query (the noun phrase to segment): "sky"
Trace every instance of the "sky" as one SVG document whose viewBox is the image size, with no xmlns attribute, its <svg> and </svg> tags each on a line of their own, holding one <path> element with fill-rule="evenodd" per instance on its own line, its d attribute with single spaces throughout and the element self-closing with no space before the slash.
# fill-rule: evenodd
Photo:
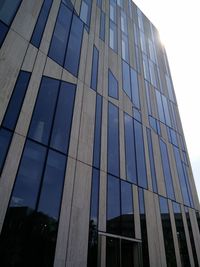
<svg viewBox="0 0 200 267">
<path fill-rule="evenodd" d="M 200 118 L 200 90 L 199 86 L 200 68 L 200 12 L 200 0 L 192 0 L 188 1 L 184 0 L 134 0 L 134 2 L 150 20 L 156 27 L 159 31 L 162 42 L 164 44 L 167 54 L 173 82 L 184 132 L 185 137 L 193 172 L 199 198 L 200 200 Z"/>
</svg>

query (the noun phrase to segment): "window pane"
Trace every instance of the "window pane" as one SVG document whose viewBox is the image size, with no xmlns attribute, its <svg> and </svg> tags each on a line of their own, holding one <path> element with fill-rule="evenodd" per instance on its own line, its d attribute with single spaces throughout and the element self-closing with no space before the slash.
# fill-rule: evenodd
<svg viewBox="0 0 200 267">
<path fill-rule="evenodd" d="M 67 50 L 64 67 L 71 73 L 75 76 L 77 77 L 79 68 L 79 63 L 81 50 L 83 31 L 83 24 L 81 20 L 75 15 L 73 15 L 72 25 L 71 28 L 68 45 Z"/>
<path fill-rule="evenodd" d="M 137 184 L 136 164 L 135 151 L 135 143 L 133 125 L 133 119 L 129 115 L 125 114 L 124 118 L 125 128 L 125 148 L 126 166 L 126 172 L 127 180 L 132 182 L 135 184 Z"/>
<path fill-rule="evenodd" d="M 50 146 L 64 153 L 68 153 L 68 148 L 70 136 L 71 126 L 73 115 L 73 111 L 75 96 L 76 90 L 75 85 L 69 83 L 63 82 L 61 84 L 59 96 L 58 100 L 56 113 L 55 115 L 52 134 L 51 138 L 51 142 Z"/>
<path fill-rule="evenodd" d="M 110 48 L 111 48 L 115 51 L 117 52 L 117 46 L 118 48 L 117 41 L 117 28 L 115 24 L 110 20 L 110 29 L 109 33 L 110 31 L 109 38 L 109 44 Z"/>
<path fill-rule="evenodd" d="M 31 40 L 31 42 L 34 46 L 39 47 L 42 37 L 44 29 L 46 25 L 50 9 L 52 4 L 52 0 L 45 0 L 41 9 L 40 14 L 39 16 L 35 27 L 33 33 Z"/>
<path fill-rule="evenodd" d="M 46 148 L 40 145 L 30 141 L 27 141 L 24 152 L 23 153 L 22 158 L 13 191 L 10 203 L 10 207 L 24 207 L 25 210 L 32 209 L 32 211 L 35 207 L 39 190 L 40 183 L 46 154 Z"/>
<path fill-rule="evenodd" d="M 137 171 L 138 185 L 144 188 L 147 188 L 147 182 L 146 165 L 146 161 L 144 149 L 143 135 L 142 126 L 140 123 L 135 120 L 134 121 L 135 140 L 136 152 Z"/>
<path fill-rule="evenodd" d="M 106 267 L 120 267 L 120 240 L 116 238 L 110 237 L 106 237 Z"/>
<path fill-rule="evenodd" d="M 94 167 L 99 168 L 100 168 L 101 150 L 101 132 L 102 114 L 102 96 L 98 95 L 97 94 L 96 101 L 96 109 L 95 122 L 94 139 L 93 157 L 93 163 Z"/>
<path fill-rule="evenodd" d="M 8 28 L 5 24 L 0 21 L 0 48 L 2 44 L 7 33 L 8 29 Z"/>
<path fill-rule="evenodd" d="M 120 174 L 119 167 L 119 115 L 118 108 L 112 104 L 110 103 L 109 102 L 108 109 L 108 172 L 114 175 L 119 177 L 119 172 Z"/>
<path fill-rule="evenodd" d="M 116 23 L 116 2 L 114 0 L 110 0 L 110 20 L 111 20 Z"/>
<path fill-rule="evenodd" d="M 107 184 L 107 232 L 116 234 L 120 234 L 121 233 L 120 228 L 120 214 L 121 216 L 120 207 L 120 180 L 110 175 L 108 175 Z"/>
<path fill-rule="evenodd" d="M 111 97 L 118 99 L 118 82 L 117 80 L 111 71 L 112 70 L 108 70 L 108 95 Z"/>
<path fill-rule="evenodd" d="M 138 255 L 137 254 L 137 250 L 136 246 L 138 246 L 133 242 L 129 242 L 131 241 L 121 239 L 121 267 L 127 267 L 140 266 L 138 261 L 137 260 Z"/>
<path fill-rule="evenodd" d="M 49 150 L 43 181 L 40 196 L 38 207 L 38 212 L 40 212 L 54 219 L 54 220 L 58 220 L 60 210 L 60 206 L 62 194 L 64 178 L 65 170 L 66 157 L 61 154 L 51 150 Z"/>
<path fill-rule="evenodd" d="M 143 55 L 143 62 L 144 76 L 145 80 L 149 81 L 150 83 L 150 76 L 148 62 L 147 56 L 144 54 Z"/>
<path fill-rule="evenodd" d="M 132 101 L 137 108 L 139 109 L 140 107 L 139 89 L 138 81 L 137 77 L 137 73 L 134 69 L 130 68 L 131 80 L 131 87 L 132 97 Z"/>
<path fill-rule="evenodd" d="M 92 1 L 90 0 L 82 0 L 81 10 L 80 13 L 80 17 L 82 21 L 86 24 L 87 24 L 88 28 L 90 25 L 90 19 L 91 15 Z"/>
<path fill-rule="evenodd" d="M 131 100 L 131 91 L 130 76 L 130 71 L 129 66 L 126 62 L 122 60 L 122 67 L 123 83 L 123 89 L 129 97 Z"/>
<path fill-rule="evenodd" d="M 1 174 L 3 167 L 4 162 L 6 157 L 9 146 L 12 136 L 11 132 L 8 131 L 2 128 L 0 128 L 0 174 Z"/>
<path fill-rule="evenodd" d="M 59 81 L 45 77 L 42 80 L 34 111 L 32 118 L 28 136 L 33 139 L 37 141 L 47 145 L 49 141 L 50 133 L 52 125 L 52 123 L 58 92 L 59 85 Z"/>
<path fill-rule="evenodd" d="M 95 90 L 95 91 L 97 90 L 98 74 L 98 65 L 99 57 L 99 53 L 98 49 L 94 46 L 93 47 L 93 55 L 92 64 L 91 79 L 91 88 Z"/>
<path fill-rule="evenodd" d="M 163 110 L 162 100 L 160 92 L 156 90 L 156 97 L 158 112 L 159 118 L 161 122 L 165 123 L 164 108 Z"/>
<path fill-rule="evenodd" d="M 9 102 L 3 121 L 3 126 L 9 129 L 14 130 L 15 127 L 18 119 L 19 114 L 21 109 L 28 85 L 31 74 L 27 72 L 22 71 L 21 70 L 14 88 L 13 93 Z"/>
<path fill-rule="evenodd" d="M 167 125 L 171 126 L 171 121 L 169 111 L 168 103 L 167 99 L 163 94 L 162 96 L 162 100 L 164 111 L 166 122 Z"/>
<path fill-rule="evenodd" d="M 124 34 L 122 32 L 122 58 L 127 62 L 129 62 L 129 54 L 128 41 L 128 37 Z"/>
<path fill-rule="evenodd" d="M 126 13 L 121 10 L 121 31 L 125 33 L 126 35 L 128 31 L 127 28 L 127 22 Z"/>
<path fill-rule="evenodd" d="M 100 30 L 99 34 L 100 40 L 101 38 L 104 42 L 105 40 L 105 22 L 106 16 L 104 12 L 102 11 L 101 10 L 100 25 Z"/>
<path fill-rule="evenodd" d="M 62 65 L 63 65 L 66 47 L 69 34 L 72 15 L 72 11 L 65 6 L 62 2 L 60 8 L 55 27 L 48 55 L 59 64 Z"/>
<path fill-rule="evenodd" d="M 14 17 L 17 10 L 21 2 L 21 0 L 4 0 L 0 1 L 0 20 L 1 20 L 6 24 L 9 26 L 12 21 L 13 17 Z"/>
</svg>

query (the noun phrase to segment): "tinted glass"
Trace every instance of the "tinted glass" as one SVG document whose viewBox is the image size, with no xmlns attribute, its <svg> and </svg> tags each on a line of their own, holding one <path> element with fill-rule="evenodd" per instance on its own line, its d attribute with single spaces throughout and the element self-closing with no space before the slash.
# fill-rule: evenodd
<svg viewBox="0 0 200 267">
<path fill-rule="evenodd" d="M 98 74 L 98 68 L 99 52 L 98 50 L 94 45 L 93 50 L 93 55 L 92 64 L 91 79 L 91 88 L 95 90 L 97 90 Z"/>
<path fill-rule="evenodd" d="M 120 170 L 119 167 L 119 158 L 120 160 L 119 153 L 119 112 L 117 107 L 110 103 L 109 102 L 108 109 L 108 172 L 114 175 L 119 177 Z"/>
<path fill-rule="evenodd" d="M 100 40 L 101 38 L 104 42 L 105 38 L 105 21 L 106 17 L 104 12 L 102 11 L 101 10 L 100 25 L 100 30 L 99 34 Z"/>
<path fill-rule="evenodd" d="M 164 111 L 163 108 L 161 96 L 160 92 L 156 90 L 156 96 L 158 111 L 159 118 L 161 122 L 165 123 Z"/>
<path fill-rule="evenodd" d="M 129 115 L 125 114 L 124 118 L 125 128 L 125 148 L 126 166 L 126 172 L 127 180 L 128 180 L 136 184 L 137 184 L 136 164 L 135 146 L 135 142 L 133 126 L 133 119 Z"/>
<path fill-rule="evenodd" d="M 136 265 L 133 264 L 137 262 L 136 257 L 137 259 L 137 252 L 136 247 L 134 248 L 134 243 L 127 240 L 123 240 L 122 238 L 121 243 L 121 267 L 127 267 L 140 266 L 138 262 Z M 135 245 L 136 246 L 136 243 Z"/>
<path fill-rule="evenodd" d="M 174 199 L 174 191 L 172 179 L 171 173 L 169 160 L 167 147 L 165 143 L 160 139 L 160 147 L 162 163 L 163 172 L 165 180 L 166 192 L 167 190 L 167 196 L 172 199 Z"/>
<path fill-rule="evenodd" d="M 121 27 L 122 33 L 123 31 L 126 35 L 128 31 L 127 28 L 127 22 L 126 13 L 121 10 Z"/>
<path fill-rule="evenodd" d="M 143 136 L 142 125 L 138 122 L 135 119 L 134 121 L 134 125 L 135 139 L 136 155 L 137 171 L 138 185 L 142 187 L 147 188 L 147 181 L 146 166 L 146 162 L 144 148 Z"/>
<path fill-rule="evenodd" d="M 81 20 L 83 20 L 89 28 L 90 24 L 91 13 L 92 1 L 90 0 L 83 0 L 82 3 L 80 12 L 80 16 Z"/>
<path fill-rule="evenodd" d="M 0 3 L 0 20 L 1 20 L 6 24 L 9 26 L 11 23 L 19 6 L 21 2 L 21 0 L 1 0 Z"/>
<path fill-rule="evenodd" d="M 66 47 L 69 34 L 70 30 L 71 21 L 72 15 L 72 11 L 65 6 L 62 2 L 60 8 L 55 27 L 51 42 L 49 51 L 48 55 L 59 64 L 62 65 L 63 65 L 65 54 Z"/>
<path fill-rule="evenodd" d="M 192 196 L 191 189 L 189 181 L 188 170 L 188 166 L 182 162 L 183 169 L 186 183 L 188 191 L 188 194 L 190 202 L 190 206 L 194 208 L 193 198 Z"/>
<path fill-rule="evenodd" d="M 3 126 L 9 129 L 14 130 L 15 127 L 17 122 L 18 118 L 26 92 L 31 74 L 27 72 L 21 71 L 20 71 L 15 87 L 7 108 L 6 113 L 3 120 Z"/>
<path fill-rule="evenodd" d="M 6 35 L 8 30 L 8 26 L 7 26 L 3 23 L 0 21 L 0 48 L 2 44 Z"/>
<path fill-rule="evenodd" d="M 114 75 L 113 74 L 109 69 L 108 71 L 108 95 L 111 97 L 118 99 L 118 82 Z"/>
<path fill-rule="evenodd" d="M 118 48 L 117 41 L 117 28 L 115 24 L 110 20 L 110 24 L 109 37 L 109 44 L 110 48 L 111 48 L 115 51 L 117 52 L 117 46 Z"/>
<path fill-rule="evenodd" d="M 93 157 L 93 164 L 96 168 L 100 168 L 101 150 L 101 132 L 102 114 L 102 96 L 98 95 L 97 94 L 96 101 L 96 109 L 95 122 L 94 139 Z"/>
<path fill-rule="evenodd" d="M 117 13 L 116 8 L 116 1 L 112 0 L 110 0 L 110 10 L 109 15 L 111 16 L 109 16 L 112 21 L 116 23 L 116 11 Z"/>
<path fill-rule="evenodd" d="M 48 17 L 52 2 L 52 0 L 45 0 L 42 6 L 37 22 L 31 39 L 31 43 L 37 47 L 39 47 L 42 37 L 43 33 Z"/>
<path fill-rule="evenodd" d="M 150 76 L 148 62 L 147 56 L 144 54 L 143 55 L 143 62 L 144 76 L 145 79 L 150 82 Z"/>
<path fill-rule="evenodd" d="M 162 94 L 162 99 L 165 116 L 166 122 L 167 125 L 171 126 L 171 121 L 169 111 L 167 98 L 163 95 Z"/>
<path fill-rule="evenodd" d="M 128 41 L 128 37 L 124 34 L 122 32 L 122 58 L 127 62 L 129 62 L 129 50 Z"/>
<path fill-rule="evenodd" d="M 81 51 L 82 40 L 83 30 L 83 24 L 81 20 L 75 15 L 73 15 L 73 18 L 71 28 L 68 45 L 66 55 L 64 67 L 71 73 L 75 76 L 79 75 L 78 74 L 79 66 L 80 55 Z"/>
<path fill-rule="evenodd" d="M 130 78 L 130 74 L 129 65 L 124 61 L 122 61 L 122 67 L 123 83 L 123 89 L 129 97 L 131 100 L 131 89 Z"/>
<path fill-rule="evenodd" d="M 1 174 L 3 167 L 4 162 L 6 157 L 9 146 L 12 136 L 11 132 L 8 131 L 2 128 L 0 128 L 0 174 Z"/>
<path fill-rule="evenodd" d="M 61 84 L 59 96 L 57 104 L 56 114 L 55 115 L 52 134 L 51 137 L 51 141 L 50 145 L 57 150 L 67 154 L 69 142 L 70 136 L 71 126 L 73 114 L 73 110 L 76 90 L 75 85 L 69 83 L 63 82 Z"/>
<path fill-rule="evenodd" d="M 116 238 L 108 237 L 106 237 L 106 267 L 120 267 L 120 240 Z"/>
<path fill-rule="evenodd" d="M 130 68 L 131 82 L 131 89 L 132 97 L 132 101 L 137 108 L 139 109 L 140 107 L 139 90 L 138 83 L 137 75 L 137 73 L 134 69 Z"/>
<path fill-rule="evenodd" d="M 120 207 L 120 180 L 110 175 L 108 176 L 107 185 L 107 232 L 116 234 L 120 234 L 120 214 L 121 216 Z"/>
</svg>

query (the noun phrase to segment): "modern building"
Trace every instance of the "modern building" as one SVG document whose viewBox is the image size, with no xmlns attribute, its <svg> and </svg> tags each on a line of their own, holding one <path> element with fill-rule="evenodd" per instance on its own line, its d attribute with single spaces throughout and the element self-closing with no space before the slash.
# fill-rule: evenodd
<svg viewBox="0 0 200 267">
<path fill-rule="evenodd" d="M 131 0 L 1 0 L 0 5 L 0 230 L 0 266 L 5 267 L 127 267 L 151 267 L 200 266 L 200 208 L 182 128 L 165 50 L 159 39 L 159 34 L 155 27 Z"/>
</svg>

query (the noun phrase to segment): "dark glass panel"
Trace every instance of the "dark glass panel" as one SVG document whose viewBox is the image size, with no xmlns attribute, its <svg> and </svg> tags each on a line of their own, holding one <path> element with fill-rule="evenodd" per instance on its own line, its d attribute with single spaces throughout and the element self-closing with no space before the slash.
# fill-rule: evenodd
<svg viewBox="0 0 200 267">
<path fill-rule="evenodd" d="M 165 184 L 167 193 L 167 196 L 172 199 L 175 199 L 174 195 L 174 191 L 172 179 L 171 173 L 169 160 L 167 147 L 165 143 L 160 138 L 160 147 L 162 163 L 163 172 L 165 180 Z"/>
<path fill-rule="evenodd" d="M 11 97 L 5 114 L 2 125 L 7 128 L 11 130 L 14 130 L 15 127 L 17 122 L 18 118 L 23 102 L 26 92 L 31 74 L 31 73 L 20 71 L 19 75 L 17 80 Z"/>
<path fill-rule="evenodd" d="M 120 207 L 120 180 L 110 175 L 108 175 L 107 186 L 107 232 L 116 234 L 120 234 L 120 214 L 121 216 Z"/>
<path fill-rule="evenodd" d="M 148 148 L 149 154 L 149 159 L 150 163 L 151 175 L 152 181 L 153 191 L 157 193 L 158 192 L 157 189 L 157 181 L 155 167 L 154 155 L 152 141 L 151 130 L 147 128 L 146 127 L 147 135 Z"/>
<path fill-rule="evenodd" d="M 56 221 L 57 220 L 58 222 L 61 201 L 63 186 L 65 171 L 66 157 L 63 155 L 54 151 L 50 150 L 49 149 L 44 175 L 40 196 L 38 207 L 38 212 L 40 212 L 52 218 Z"/>
<path fill-rule="evenodd" d="M 143 137 L 143 133 L 142 126 L 138 121 L 134 120 L 134 127 L 135 139 L 136 157 L 137 171 L 138 185 L 142 187 L 147 188 L 147 180 L 146 165 L 146 161 L 144 147 Z"/>
<path fill-rule="evenodd" d="M 137 184 L 136 162 L 135 147 L 135 142 L 133 126 L 133 119 L 129 115 L 125 114 L 124 118 L 125 130 L 125 148 L 126 166 L 126 172 L 127 180 L 128 180 L 136 184 Z"/>
<path fill-rule="evenodd" d="M 136 246 L 134 249 L 134 243 L 127 240 L 123 240 L 122 238 L 121 243 L 121 267 L 129 267 L 138 266 L 138 267 L 141 265 L 134 265 L 134 264 L 136 261 L 137 254 L 136 250 Z"/>
<path fill-rule="evenodd" d="M 164 108 L 163 110 L 162 100 L 160 92 L 156 90 L 156 95 L 157 105 L 159 118 L 161 122 L 165 123 Z"/>
<path fill-rule="evenodd" d="M 178 240 L 179 247 L 181 259 L 182 267 L 187 267 L 191 266 L 190 263 L 188 252 L 187 244 L 184 227 L 181 210 L 180 208 L 180 204 L 173 202 L 173 207 L 175 220 L 177 236 Z"/>
<path fill-rule="evenodd" d="M 102 11 L 101 10 L 100 25 L 100 30 L 99 34 L 100 40 L 101 38 L 104 42 L 105 40 L 105 22 L 106 16 L 104 12 Z"/>
<path fill-rule="evenodd" d="M 106 237 L 106 267 L 120 267 L 120 240 L 116 238 L 110 237 Z"/>
<path fill-rule="evenodd" d="M 0 48 L 2 44 L 8 31 L 8 26 L 7 26 L 3 23 L 0 21 Z"/>
<path fill-rule="evenodd" d="M 46 148 L 40 145 L 30 141 L 27 141 L 22 157 L 22 158 L 16 179 L 10 202 L 10 207 L 24 207 L 27 211 L 35 209 L 38 194 L 41 181 L 41 178 L 43 170 L 44 163 L 46 155 Z"/>
<path fill-rule="evenodd" d="M 0 20 L 2 20 L 6 25 L 10 26 L 11 23 L 14 17 L 21 2 L 21 0 L 4 0 L 0 1 Z"/>
<path fill-rule="evenodd" d="M 70 30 L 71 21 L 72 15 L 72 11 L 65 6 L 62 2 L 60 8 L 55 27 L 50 46 L 49 53 L 48 52 L 49 57 L 50 57 L 59 64 L 62 65 L 63 65 L 67 43 L 68 38 Z"/>
<path fill-rule="evenodd" d="M 137 108 L 139 109 L 140 107 L 139 90 L 138 81 L 137 77 L 137 73 L 134 69 L 130 68 L 131 82 L 131 87 L 132 97 L 132 101 Z"/>
<path fill-rule="evenodd" d="M 114 175 L 119 177 L 120 172 L 119 161 L 120 160 L 119 153 L 119 112 L 117 107 L 110 103 L 108 105 L 108 172 Z"/>
<path fill-rule="evenodd" d="M 72 10 L 74 9 L 74 7 L 71 1 L 72 0 L 62 0 L 62 4 L 63 3 L 69 8 Z"/>
<path fill-rule="evenodd" d="M 133 196 L 132 185 L 129 183 L 121 180 L 121 235 L 130 237 L 134 237 L 134 223 L 133 204 Z"/>
<path fill-rule="evenodd" d="M 123 89 L 129 97 L 131 100 L 131 91 L 130 76 L 130 72 L 129 65 L 124 61 L 122 61 L 122 68 L 123 84 Z"/>
<path fill-rule="evenodd" d="M 99 168 L 100 168 L 101 150 L 101 132 L 102 114 L 102 96 L 101 96 L 97 94 L 96 101 L 96 110 L 95 121 L 94 138 L 93 158 L 93 163 L 94 167 Z"/>
<path fill-rule="evenodd" d="M 12 136 L 11 132 L 8 131 L 2 128 L 0 128 L 0 174 L 1 174 L 5 160 L 9 146 Z"/>
<path fill-rule="evenodd" d="M 99 57 L 99 53 L 98 49 L 94 46 L 93 47 L 93 53 L 92 64 L 91 79 L 91 85 L 90 85 L 92 89 L 96 90 L 95 91 L 97 90 L 98 74 L 98 65 Z"/>
<path fill-rule="evenodd" d="M 111 71 L 112 70 L 108 70 L 108 95 L 111 97 L 118 99 L 118 82 L 117 80 Z"/>
<path fill-rule="evenodd" d="M 61 84 L 57 107 L 54 121 L 52 134 L 51 137 L 51 141 L 50 146 L 64 153 L 68 153 L 68 148 L 70 136 L 71 126 L 73 114 L 73 110 L 75 97 L 76 89 L 74 84 L 66 83 L 67 82 L 62 82 Z"/>
<path fill-rule="evenodd" d="M 39 48 L 42 37 L 44 29 L 46 25 L 50 9 L 52 4 L 52 0 L 45 0 L 43 3 L 38 19 L 34 29 L 33 34 L 31 39 L 31 43 L 35 46 Z"/>
<path fill-rule="evenodd" d="M 161 217 L 163 233 L 164 241 L 166 256 L 167 266 L 170 267 L 175 267 L 177 266 L 175 253 L 173 237 L 172 231 L 170 218 L 168 206 L 167 199 L 163 198 L 164 197 L 159 197 L 160 207 Z"/>
<path fill-rule="evenodd" d="M 31 122 L 28 136 L 33 139 L 37 141 L 47 145 L 49 141 L 50 133 L 52 125 L 52 122 L 54 114 L 57 96 L 58 94 L 59 82 L 60 81 L 45 77 L 42 80 L 40 87 L 39 92 L 36 103 Z"/>
<path fill-rule="evenodd" d="M 81 50 L 83 31 L 83 24 L 81 20 L 74 14 L 73 16 L 71 29 L 69 39 L 66 55 L 64 66 L 67 70 L 75 76 L 77 77 L 78 76 L 79 64 Z"/>
</svg>

